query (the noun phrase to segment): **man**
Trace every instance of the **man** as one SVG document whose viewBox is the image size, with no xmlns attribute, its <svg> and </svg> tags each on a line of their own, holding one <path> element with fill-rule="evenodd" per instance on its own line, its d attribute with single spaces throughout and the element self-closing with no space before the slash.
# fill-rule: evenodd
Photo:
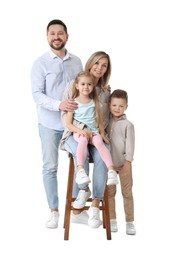
<svg viewBox="0 0 173 260">
<path fill-rule="evenodd" d="M 81 60 L 76 56 L 68 52 L 65 47 L 69 37 L 66 25 L 60 20 L 51 20 L 47 26 L 47 39 L 50 46 L 50 50 L 37 59 L 32 66 L 31 75 L 32 95 L 37 106 L 38 122 L 39 131 L 42 147 L 43 169 L 42 171 L 43 175 L 43 181 L 48 203 L 51 213 L 46 225 L 49 228 L 57 228 L 58 226 L 59 213 L 58 206 L 59 206 L 57 174 L 59 145 L 64 129 L 61 119 L 61 110 L 72 111 L 77 108 L 77 104 L 71 99 L 66 100 L 62 102 L 62 98 L 66 85 L 83 69 Z"/>
</svg>

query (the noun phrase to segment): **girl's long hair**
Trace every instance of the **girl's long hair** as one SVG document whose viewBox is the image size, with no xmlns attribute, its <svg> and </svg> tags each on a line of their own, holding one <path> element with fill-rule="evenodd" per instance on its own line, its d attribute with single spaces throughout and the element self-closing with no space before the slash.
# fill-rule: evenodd
<svg viewBox="0 0 173 260">
<path fill-rule="evenodd" d="M 100 130 L 101 130 L 100 127 L 103 123 L 102 124 L 102 119 L 100 111 L 100 106 L 98 97 L 96 92 L 95 85 L 93 89 L 93 90 L 89 95 L 89 97 L 93 100 L 95 104 L 96 118 L 99 129 Z M 93 85 L 94 83 L 94 78 L 90 73 L 89 71 L 80 71 L 82 72 L 78 73 L 73 83 L 72 96 L 72 98 L 75 98 L 79 96 L 79 91 L 76 87 L 76 84 L 78 84 L 80 78 L 84 76 L 84 77 L 88 77 L 92 79 Z"/>
</svg>

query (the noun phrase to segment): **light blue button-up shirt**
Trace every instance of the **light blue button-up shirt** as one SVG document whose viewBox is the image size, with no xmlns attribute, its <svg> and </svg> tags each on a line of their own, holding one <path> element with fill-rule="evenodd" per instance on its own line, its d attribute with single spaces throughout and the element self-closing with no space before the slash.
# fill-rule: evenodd
<svg viewBox="0 0 173 260">
<path fill-rule="evenodd" d="M 79 73 L 83 68 L 81 60 L 76 56 L 67 52 L 63 60 L 56 55 L 51 51 L 49 51 L 37 59 L 33 64 L 31 72 L 31 78 L 32 94 L 35 102 L 36 102 L 38 118 L 38 123 L 46 127 L 57 130 L 65 130 L 61 121 L 61 111 L 59 110 L 59 106 L 62 101 L 63 94 L 66 87 L 69 82 L 76 77 L 77 73 Z"/>
</svg>

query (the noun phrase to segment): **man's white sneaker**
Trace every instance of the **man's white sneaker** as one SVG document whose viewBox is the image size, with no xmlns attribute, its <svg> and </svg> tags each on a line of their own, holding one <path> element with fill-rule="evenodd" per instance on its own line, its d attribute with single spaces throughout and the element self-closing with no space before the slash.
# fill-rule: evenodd
<svg viewBox="0 0 173 260">
<path fill-rule="evenodd" d="M 89 217 L 88 221 L 88 225 L 92 228 L 98 228 L 102 223 L 102 221 L 100 219 L 100 212 L 99 208 L 95 207 L 90 207 L 88 211 Z"/>
<path fill-rule="evenodd" d="M 107 185 L 115 185 L 119 183 L 118 181 L 117 172 L 113 170 L 109 170 L 108 172 L 108 176 Z"/>
<path fill-rule="evenodd" d="M 56 228 L 58 227 L 59 213 L 56 211 L 52 211 L 50 215 L 49 219 L 46 223 L 46 227 L 49 228 L 53 228 L 51 229 Z"/>
<path fill-rule="evenodd" d="M 126 222 L 126 234 L 131 235 L 135 235 L 136 233 L 135 227 L 133 223 L 134 222 Z"/>
<path fill-rule="evenodd" d="M 77 184 L 86 184 L 91 182 L 90 178 L 89 178 L 84 169 L 82 169 L 78 171 L 76 175 L 76 179 L 75 179 Z"/>
<path fill-rule="evenodd" d="M 110 219 L 110 224 L 111 232 L 117 232 L 118 230 L 117 223 L 116 219 Z"/>
<path fill-rule="evenodd" d="M 80 209 L 84 207 L 86 203 L 86 202 L 91 195 L 91 191 L 90 190 L 86 191 L 84 190 L 80 190 L 76 199 L 73 203 L 73 207 L 77 209 Z"/>
<path fill-rule="evenodd" d="M 83 211 L 79 214 L 74 214 L 72 211 L 71 216 L 71 222 L 73 223 L 84 224 L 88 225 L 88 219 L 89 217 L 86 211 Z"/>
</svg>

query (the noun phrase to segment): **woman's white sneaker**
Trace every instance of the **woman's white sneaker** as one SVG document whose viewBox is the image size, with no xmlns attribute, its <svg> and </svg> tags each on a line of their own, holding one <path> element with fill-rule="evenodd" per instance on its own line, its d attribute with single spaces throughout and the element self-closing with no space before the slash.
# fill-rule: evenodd
<svg viewBox="0 0 173 260">
<path fill-rule="evenodd" d="M 72 211 L 71 216 L 71 222 L 74 223 L 80 224 L 84 224 L 88 225 L 88 219 L 89 217 L 86 211 L 82 211 L 82 212 L 78 214 L 74 214 Z"/>
<path fill-rule="evenodd" d="M 88 211 L 89 217 L 88 221 L 88 225 L 92 228 L 98 228 L 102 223 L 102 221 L 100 219 L 100 212 L 99 208 L 95 207 L 90 207 Z"/>
<path fill-rule="evenodd" d="M 91 191 L 89 189 L 88 191 L 84 190 L 80 190 L 76 199 L 73 203 L 73 207 L 76 209 L 80 209 L 84 207 L 88 199 L 91 195 Z"/>
</svg>

